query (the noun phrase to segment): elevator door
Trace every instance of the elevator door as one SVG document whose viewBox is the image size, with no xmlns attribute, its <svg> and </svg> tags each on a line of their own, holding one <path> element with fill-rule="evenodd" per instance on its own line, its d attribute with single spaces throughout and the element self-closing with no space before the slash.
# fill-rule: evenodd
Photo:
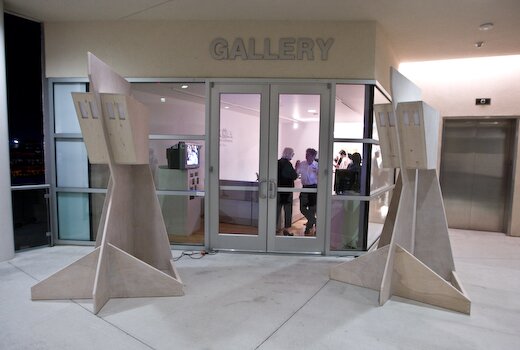
<svg viewBox="0 0 520 350">
<path fill-rule="evenodd" d="M 440 180 L 449 227 L 454 228 L 485 231 L 506 232 L 508 212 L 510 205 L 511 182 L 512 176 L 512 143 L 514 135 L 514 121 L 501 119 L 469 120 L 445 120 L 444 125 L 442 148 Z"/>
</svg>

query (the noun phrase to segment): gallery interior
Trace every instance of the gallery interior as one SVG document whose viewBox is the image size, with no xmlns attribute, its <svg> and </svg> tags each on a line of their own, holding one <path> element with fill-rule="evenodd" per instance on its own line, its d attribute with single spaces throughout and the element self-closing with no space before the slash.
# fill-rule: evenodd
<svg viewBox="0 0 520 350">
<path fill-rule="evenodd" d="M 0 342 L 7 348 L 144 348 L 248 349 L 407 348 L 515 348 L 520 310 L 517 300 L 520 239 L 519 111 L 520 43 L 517 38 L 519 5 L 508 0 L 491 3 L 465 0 L 457 4 L 404 0 L 390 3 L 327 0 L 321 5 L 254 1 L 246 5 L 230 1 L 88 1 L 79 5 L 52 0 L 46 7 L 36 0 L 0 0 L 3 15 L 0 84 L 2 146 L 0 263 L 1 293 Z"/>
</svg>

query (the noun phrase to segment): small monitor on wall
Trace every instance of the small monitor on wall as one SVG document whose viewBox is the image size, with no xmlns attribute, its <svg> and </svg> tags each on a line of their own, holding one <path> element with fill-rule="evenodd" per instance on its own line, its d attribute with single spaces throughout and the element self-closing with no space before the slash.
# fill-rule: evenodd
<svg viewBox="0 0 520 350">
<path fill-rule="evenodd" d="M 168 164 L 168 168 L 173 169 L 191 169 L 198 168 L 200 164 L 200 145 L 193 144 L 180 141 L 178 144 L 174 145 L 166 150 Z"/>
</svg>

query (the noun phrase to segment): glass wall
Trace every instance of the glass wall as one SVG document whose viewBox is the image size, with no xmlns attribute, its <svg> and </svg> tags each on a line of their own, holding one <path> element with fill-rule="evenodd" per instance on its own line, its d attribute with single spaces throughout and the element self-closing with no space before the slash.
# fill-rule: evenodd
<svg viewBox="0 0 520 350">
<path fill-rule="evenodd" d="M 207 148 L 206 129 L 206 83 L 137 82 L 132 84 L 133 96 L 147 107 L 150 116 L 149 161 L 170 242 L 176 244 L 205 245 L 205 176 Z M 329 162 L 332 175 L 329 200 L 326 204 L 330 215 L 328 224 L 330 243 L 327 251 L 340 253 L 344 251 L 367 250 L 378 238 L 388 211 L 395 178 L 394 169 L 383 169 L 380 148 L 373 116 L 372 104 L 389 103 L 388 99 L 374 85 L 354 84 L 336 84 L 335 112 L 332 134 L 332 156 Z M 54 132 L 52 141 L 55 158 L 54 180 L 55 217 L 59 241 L 92 241 L 96 239 L 100 219 L 110 176 L 108 166 L 89 163 L 70 93 L 89 90 L 87 82 L 53 82 L 52 87 Z M 225 130 L 221 130 L 221 145 L 225 140 Z"/>
<path fill-rule="evenodd" d="M 389 103 L 388 99 L 374 86 L 368 85 L 337 84 L 333 135 L 332 182 L 330 208 L 330 251 L 337 252 L 352 250 L 366 250 L 379 237 L 388 208 L 390 194 L 394 181 L 394 170 L 382 168 L 380 148 L 378 144 L 377 133 L 372 113 L 374 103 Z"/>
<path fill-rule="evenodd" d="M 150 118 L 149 155 L 150 167 L 158 193 L 169 238 L 171 243 L 204 244 L 204 188 L 205 148 L 205 83 L 173 83 L 153 82 L 153 83 L 132 83 L 133 96 L 147 107 Z M 65 241 L 92 241 L 96 239 L 100 219 L 110 176 L 108 165 L 90 164 L 80 130 L 70 92 L 86 92 L 89 84 L 82 82 L 54 82 L 52 86 L 53 97 L 55 173 L 54 182 L 56 190 L 56 221 L 58 225 L 58 239 Z M 180 164 L 167 156 L 167 151 L 180 145 L 185 145 L 196 152 L 189 153 L 189 159 L 184 159 L 190 164 Z"/>
</svg>

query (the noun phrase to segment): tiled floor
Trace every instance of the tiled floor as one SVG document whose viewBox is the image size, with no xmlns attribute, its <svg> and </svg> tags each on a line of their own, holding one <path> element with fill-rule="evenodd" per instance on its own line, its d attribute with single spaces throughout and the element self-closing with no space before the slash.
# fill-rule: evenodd
<svg viewBox="0 0 520 350">
<path fill-rule="evenodd" d="M 452 230 L 450 234 L 458 275 L 472 301 L 472 312 L 469 316 L 394 297 L 383 306 L 378 307 L 378 292 L 329 280 L 328 269 L 346 259 L 329 257 L 219 253 L 196 260 L 185 257 L 176 262 L 185 286 L 186 296 L 163 298 L 111 299 L 97 316 L 91 314 L 91 300 L 30 301 L 30 286 L 92 250 L 88 247 L 62 246 L 32 250 L 20 253 L 11 261 L 0 263 L 0 349 L 305 349 L 520 349 L 520 238 L 507 237 L 502 234 Z M 174 250 L 174 257 L 181 253 Z"/>
</svg>

